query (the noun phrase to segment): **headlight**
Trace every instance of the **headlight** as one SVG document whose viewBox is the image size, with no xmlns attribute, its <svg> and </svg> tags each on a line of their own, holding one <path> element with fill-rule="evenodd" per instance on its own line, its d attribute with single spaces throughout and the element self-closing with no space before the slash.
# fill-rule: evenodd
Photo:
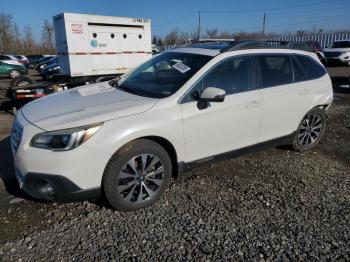
<svg viewBox="0 0 350 262">
<path fill-rule="evenodd" d="M 69 129 L 54 131 L 46 132 L 35 135 L 32 139 L 30 145 L 33 147 L 51 150 L 54 151 L 63 151 L 72 150 L 86 141 L 96 133 L 102 125 L 102 123 L 98 124 L 87 126 Z"/>
<path fill-rule="evenodd" d="M 58 66 L 53 68 L 48 69 L 48 71 L 54 71 L 60 68 Z"/>
</svg>

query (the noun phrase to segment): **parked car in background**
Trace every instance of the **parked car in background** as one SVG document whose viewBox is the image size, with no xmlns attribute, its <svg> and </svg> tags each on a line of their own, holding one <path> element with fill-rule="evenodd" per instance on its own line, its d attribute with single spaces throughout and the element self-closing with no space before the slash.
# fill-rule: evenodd
<svg viewBox="0 0 350 262">
<path fill-rule="evenodd" d="M 43 59 L 45 60 L 41 62 L 36 65 L 35 68 L 39 73 L 47 66 L 53 63 L 58 63 L 58 58 L 56 56 L 52 56 L 48 59 Z"/>
<path fill-rule="evenodd" d="M 43 69 L 41 70 L 40 74 L 44 80 L 47 80 L 49 76 L 60 73 L 60 67 L 58 63 L 56 62 L 55 62 L 48 65 Z"/>
<path fill-rule="evenodd" d="M 30 68 L 33 68 L 33 66 L 36 62 L 44 57 L 44 55 L 28 55 L 27 57 L 29 61 L 29 64 Z"/>
<path fill-rule="evenodd" d="M 309 41 L 305 42 L 293 41 L 269 41 L 272 42 L 276 42 L 280 44 L 281 46 L 293 49 L 303 50 L 311 52 L 314 52 L 322 63 L 325 65 L 327 62 L 327 61 L 324 54 L 323 55 L 322 49 L 320 45 L 317 41 Z"/>
<path fill-rule="evenodd" d="M 201 164 L 229 158 L 266 147 L 289 144 L 299 151 L 310 149 L 317 145 L 325 132 L 326 122 L 326 112 L 333 100 L 332 82 L 326 70 L 314 53 L 283 48 L 263 48 L 264 43 L 256 43 L 256 49 L 252 48 L 254 43 L 237 42 L 229 45 L 208 46 L 195 44 L 165 52 L 152 58 L 131 72 L 113 80 L 79 87 L 38 100 L 23 107 L 17 112 L 12 131 L 11 142 L 16 174 L 20 187 L 33 197 L 48 200 L 73 200 L 93 198 L 103 195 L 114 208 L 124 211 L 134 210 L 150 206 L 164 193 L 172 178 Z"/>
<path fill-rule="evenodd" d="M 327 64 L 327 59 L 324 54 L 322 50 L 321 45 L 320 46 L 319 42 L 315 41 L 309 41 L 305 42 L 305 43 L 310 46 L 311 50 L 315 53 L 316 53 L 321 62 L 325 65 Z"/>
<path fill-rule="evenodd" d="M 22 66 L 20 65 L 7 64 L 7 63 L 0 61 L 0 76 L 3 77 L 5 76 L 12 79 L 16 78 L 22 75 L 26 75 L 28 74 L 28 70 Z"/>
<path fill-rule="evenodd" d="M 37 65 L 41 63 L 44 63 L 51 59 L 52 59 L 53 56 L 51 55 L 47 55 L 49 56 L 44 56 L 35 60 L 33 60 L 30 64 L 30 66 L 31 68 L 35 68 L 36 70 Z"/>
<path fill-rule="evenodd" d="M 328 47 L 323 50 L 328 62 L 331 63 L 341 64 L 350 66 L 350 40 L 339 40 L 341 41 L 336 41 L 334 42 Z"/>
<path fill-rule="evenodd" d="M 30 62 L 31 61 L 36 60 L 41 58 L 45 56 L 43 55 L 39 54 L 41 55 L 28 55 L 26 56 Z"/>
<path fill-rule="evenodd" d="M 3 54 L 4 55 L 0 55 L 0 61 L 1 61 L 7 64 L 17 65 L 25 67 L 24 66 L 23 64 L 19 62 L 17 58 L 11 55 L 7 55 Z"/>
<path fill-rule="evenodd" d="M 18 59 L 18 61 L 22 64 L 28 69 L 29 67 L 29 61 L 27 57 L 23 55 L 14 55 L 14 57 Z"/>
</svg>

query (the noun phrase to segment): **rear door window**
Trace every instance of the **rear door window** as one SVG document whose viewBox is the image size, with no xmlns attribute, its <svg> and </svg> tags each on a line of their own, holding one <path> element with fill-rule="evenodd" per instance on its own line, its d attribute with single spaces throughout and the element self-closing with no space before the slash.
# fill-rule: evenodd
<svg viewBox="0 0 350 262">
<path fill-rule="evenodd" d="M 292 62 L 294 77 L 294 82 L 299 82 L 307 80 L 307 79 L 303 71 L 303 70 L 297 60 L 293 57 Z"/>
<path fill-rule="evenodd" d="M 303 68 L 306 74 L 308 79 L 310 80 L 319 78 L 325 75 L 326 73 L 326 69 L 313 59 L 309 57 L 300 55 L 296 55 L 296 57 L 299 62 Z"/>
<path fill-rule="evenodd" d="M 289 55 L 277 55 L 271 54 L 273 55 L 259 55 L 259 62 L 261 70 L 262 84 L 263 88 L 266 88 L 293 83 L 293 74 L 292 67 Z"/>
</svg>

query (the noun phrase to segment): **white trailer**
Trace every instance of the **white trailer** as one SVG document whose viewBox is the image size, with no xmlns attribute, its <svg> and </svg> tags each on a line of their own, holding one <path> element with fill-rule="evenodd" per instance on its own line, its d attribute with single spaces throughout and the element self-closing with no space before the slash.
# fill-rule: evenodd
<svg viewBox="0 0 350 262">
<path fill-rule="evenodd" d="M 124 74 L 125 73 L 152 57 L 151 32 L 151 22 L 149 19 L 105 16 L 67 13 L 63 13 L 53 17 L 57 52 L 60 67 L 62 75 L 72 78 L 78 78 L 86 80 L 103 76 Z"/>
</svg>

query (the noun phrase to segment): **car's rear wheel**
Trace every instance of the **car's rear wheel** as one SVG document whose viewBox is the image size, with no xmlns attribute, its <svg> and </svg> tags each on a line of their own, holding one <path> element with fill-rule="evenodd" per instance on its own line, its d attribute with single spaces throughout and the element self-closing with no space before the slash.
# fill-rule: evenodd
<svg viewBox="0 0 350 262">
<path fill-rule="evenodd" d="M 326 115 L 323 109 L 318 108 L 314 108 L 307 113 L 304 117 L 300 123 L 293 142 L 293 149 L 300 151 L 304 151 L 310 149 L 318 144 L 322 137 L 324 133 L 326 126 Z"/>
<path fill-rule="evenodd" d="M 11 70 L 9 74 L 9 77 L 12 79 L 14 79 L 20 76 L 22 74 L 17 70 Z"/>
<path fill-rule="evenodd" d="M 129 211 L 147 207 L 153 204 L 163 193 L 169 184 L 172 173 L 172 165 L 170 157 L 164 148 L 158 144 L 152 141 L 144 139 L 140 139 L 130 143 L 115 154 L 110 161 L 105 171 L 102 183 L 103 190 L 105 198 L 113 208 L 123 211 Z"/>
</svg>

